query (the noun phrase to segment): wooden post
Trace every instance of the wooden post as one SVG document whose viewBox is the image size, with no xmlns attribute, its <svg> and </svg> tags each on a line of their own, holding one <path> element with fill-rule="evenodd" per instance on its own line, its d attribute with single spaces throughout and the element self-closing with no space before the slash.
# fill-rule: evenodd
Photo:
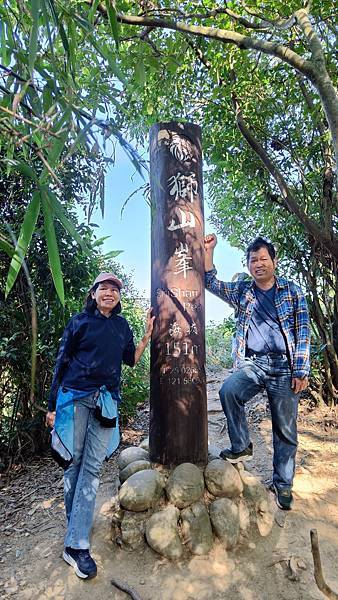
<svg viewBox="0 0 338 600">
<path fill-rule="evenodd" d="M 156 124 L 150 129 L 150 174 L 152 209 L 152 304 L 156 317 L 151 349 L 150 441 L 150 457 L 152 461 L 171 466 L 185 462 L 207 464 L 207 414 L 205 364 L 204 240 L 204 232 L 201 135 L 199 126 L 188 123 L 171 122 Z"/>
</svg>

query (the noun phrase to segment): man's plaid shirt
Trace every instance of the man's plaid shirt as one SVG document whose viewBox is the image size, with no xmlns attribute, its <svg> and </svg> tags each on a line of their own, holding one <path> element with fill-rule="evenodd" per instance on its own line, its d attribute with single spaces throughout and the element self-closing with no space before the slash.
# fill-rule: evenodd
<svg viewBox="0 0 338 600">
<path fill-rule="evenodd" d="M 275 304 L 281 327 L 286 341 L 291 363 L 292 377 L 302 378 L 308 375 L 310 370 L 310 336 L 309 315 L 306 300 L 301 290 L 296 284 L 281 277 L 276 277 L 276 283 Z M 216 278 L 217 272 L 215 268 L 205 273 L 205 285 L 208 290 L 232 306 L 238 313 L 235 351 L 236 355 L 235 365 L 238 366 L 245 356 L 246 337 L 252 312 L 256 299 L 253 287 L 255 283 L 251 280 L 244 282 L 223 282 Z"/>
</svg>

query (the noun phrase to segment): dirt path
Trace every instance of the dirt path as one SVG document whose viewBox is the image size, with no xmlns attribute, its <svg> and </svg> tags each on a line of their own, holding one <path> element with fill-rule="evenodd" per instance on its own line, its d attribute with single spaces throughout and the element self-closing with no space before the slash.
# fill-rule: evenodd
<svg viewBox="0 0 338 600">
<path fill-rule="evenodd" d="M 93 535 L 92 551 L 98 564 L 99 576 L 88 582 L 79 580 L 61 558 L 64 527 L 62 492 L 62 471 L 48 458 L 26 466 L 26 470 L 0 490 L 0 538 L 1 544 L 0 599 L 40 600 L 125 600 L 130 597 L 113 587 L 109 581 L 115 577 L 135 588 L 143 600 L 319 600 L 325 597 L 318 591 L 314 581 L 309 532 L 312 527 L 318 529 L 323 568 L 327 582 L 338 594 L 338 444 L 337 415 L 327 410 L 307 414 L 303 408 L 300 415 L 298 464 L 294 489 L 296 503 L 290 514 L 276 510 L 274 531 L 266 538 L 254 539 L 235 552 L 226 553 L 218 543 L 207 557 L 198 557 L 172 562 L 159 557 L 148 547 L 141 553 L 131 553 L 116 546 L 111 540 L 110 521 L 111 499 L 114 494 L 117 470 L 115 459 L 104 466 L 99 492 Z M 254 448 L 254 460 L 250 468 L 267 482 L 271 475 L 271 437 L 269 416 L 265 397 L 257 396 L 247 409 Z M 227 444 L 227 437 L 224 431 L 224 417 L 219 405 L 217 391 L 225 373 L 217 373 L 208 385 L 208 412 L 210 445 L 220 448 Z M 146 435 L 148 412 L 146 407 L 139 414 L 134 425 L 124 432 L 123 441 L 126 445 L 136 443 Z"/>
</svg>

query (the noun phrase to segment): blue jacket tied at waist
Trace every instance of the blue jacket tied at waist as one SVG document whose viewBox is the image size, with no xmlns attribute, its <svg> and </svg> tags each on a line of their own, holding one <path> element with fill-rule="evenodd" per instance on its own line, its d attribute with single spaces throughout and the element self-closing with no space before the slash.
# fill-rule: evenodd
<svg viewBox="0 0 338 600">
<path fill-rule="evenodd" d="M 88 396 L 88 391 L 82 391 L 60 387 L 57 396 L 56 414 L 54 428 L 52 432 L 52 450 L 59 456 L 60 460 L 64 466 L 71 463 L 73 458 L 74 428 L 74 403 L 81 398 Z M 118 392 L 110 393 L 104 385 L 98 390 L 97 397 L 96 406 L 103 418 L 111 421 L 116 420 L 116 425 L 111 428 L 111 438 L 107 448 L 106 457 L 107 461 L 118 446 L 120 441 L 120 437 L 118 419 L 118 406 L 120 399 Z"/>
</svg>

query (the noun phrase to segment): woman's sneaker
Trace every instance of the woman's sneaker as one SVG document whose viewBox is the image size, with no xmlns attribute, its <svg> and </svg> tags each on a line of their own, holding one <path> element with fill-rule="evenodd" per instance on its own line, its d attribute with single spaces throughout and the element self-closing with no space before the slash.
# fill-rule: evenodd
<svg viewBox="0 0 338 600">
<path fill-rule="evenodd" d="M 273 484 L 271 488 L 275 495 L 276 502 L 278 507 L 283 510 L 291 510 L 291 509 L 293 505 L 293 497 L 292 492 L 290 488 L 277 488 L 277 486 Z"/>
<path fill-rule="evenodd" d="M 89 579 L 95 577 L 97 574 L 97 567 L 95 562 L 92 558 L 90 554 L 88 549 L 74 549 L 70 547 L 66 547 L 63 553 L 63 558 L 67 563 L 73 567 L 77 576 L 84 579 Z"/>
<path fill-rule="evenodd" d="M 250 442 L 249 446 L 247 448 L 240 452 L 236 453 L 231 450 L 231 448 L 226 448 L 221 451 L 219 456 L 223 459 L 228 461 L 232 463 L 236 463 L 247 460 L 251 460 L 253 456 L 253 444 Z"/>
</svg>

